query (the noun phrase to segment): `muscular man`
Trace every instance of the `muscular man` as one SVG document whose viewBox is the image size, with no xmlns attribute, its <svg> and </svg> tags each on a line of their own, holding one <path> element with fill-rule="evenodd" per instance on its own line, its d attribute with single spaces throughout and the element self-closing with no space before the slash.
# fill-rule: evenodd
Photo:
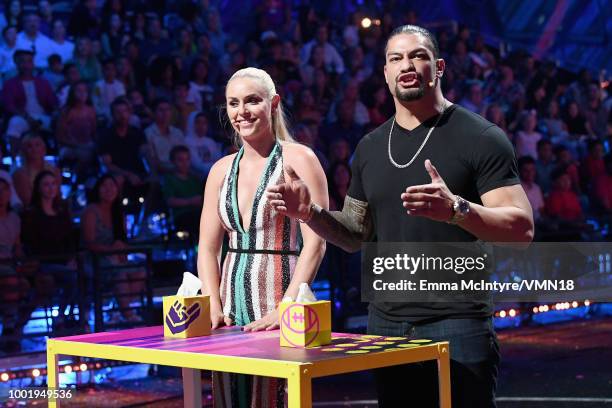
<svg viewBox="0 0 612 408">
<path fill-rule="evenodd" d="M 501 129 L 479 116 L 446 100 L 442 94 L 440 81 L 445 69 L 445 61 L 439 57 L 437 42 L 431 33 L 420 27 L 407 25 L 394 30 L 386 43 L 384 75 L 395 104 L 395 116 L 364 137 L 357 146 L 352 164 L 352 179 L 342 212 L 328 212 L 311 202 L 308 188 L 290 168 L 291 181 L 268 189 L 269 202 L 277 211 L 307 222 L 309 227 L 327 240 L 351 252 L 359 250 L 362 241 L 395 242 L 446 242 L 450 241 L 531 242 L 533 235 L 532 211 L 519 179 L 513 148 Z M 492 321 L 493 306 L 487 302 L 422 303 L 406 302 L 372 302 L 369 307 L 368 333 L 450 341 L 453 407 L 494 407 L 499 351 Z M 380 406 L 407 406 L 422 407 L 437 406 L 436 363 L 429 362 L 379 370 L 376 375 Z"/>
</svg>

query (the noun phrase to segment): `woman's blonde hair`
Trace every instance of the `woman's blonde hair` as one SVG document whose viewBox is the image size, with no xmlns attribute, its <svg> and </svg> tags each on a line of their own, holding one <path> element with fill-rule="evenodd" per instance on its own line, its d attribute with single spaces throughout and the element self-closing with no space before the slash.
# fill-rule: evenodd
<svg viewBox="0 0 612 408">
<path fill-rule="evenodd" d="M 271 101 L 274 96 L 277 95 L 276 89 L 273 81 L 269 74 L 264 70 L 252 67 L 248 67 L 239 70 L 234 73 L 228 81 L 228 85 L 233 80 L 237 78 L 251 78 L 259 81 L 265 90 L 267 99 Z M 272 113 L 272 131 L 276 138 L 282 141 L 294 141 L 287 126 L 287 120 L 281 100 L 276 109 Z M 239 135 L 234 132 L 235 140 L 234 139 L 236 145 L 240 145 L 241 141 Z"/>
</svg>

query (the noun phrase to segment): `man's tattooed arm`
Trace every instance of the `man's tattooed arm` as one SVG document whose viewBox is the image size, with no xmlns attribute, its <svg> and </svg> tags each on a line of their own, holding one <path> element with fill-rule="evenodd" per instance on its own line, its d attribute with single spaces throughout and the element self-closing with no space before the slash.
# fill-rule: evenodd
<svg viewBox="0 0 612 408">
<path fill-rule="evenodd" d="M 361 242 L 366 241 L 371 239 L 373 234 L 373 225 L 371 215 L 371 211 L 368 207 L 368 202 L 358 200 L 346 195 L 342 211 L 328 211 L 316 205 L 313 206 L 313 214 L 307 224 L 312 230 L 327 241 L 339 247 L 348 252 L 358 252 L 361 248 Z"/>
</svg>

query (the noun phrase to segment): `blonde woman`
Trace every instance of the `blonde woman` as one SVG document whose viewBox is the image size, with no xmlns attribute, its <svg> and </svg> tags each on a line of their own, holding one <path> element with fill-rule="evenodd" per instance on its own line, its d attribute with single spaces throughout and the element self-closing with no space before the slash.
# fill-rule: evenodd
<svg viewBox="0 0 612 408">
<path fill-rule="evenodd" d="M 214 329 L 223 325 L 241 325 L 245 331 L 272 330 L 279 327 L 278 304 L 284 296 L 296 297 L 300 282 L 312 283 L 325 251 L 325 242 L 304 224 L 279 214 L 268 205 L 265 189 L 269 186 L 283 183 L 298 173 L 311 189 L 312 201 L 328 208 L 327 184 L 324 172 L 314 153 L 306 146 L 293 142 L 286 125 L 280 98 L 270 77 L 265 71 L 253 67 L 238 70 L 229 80 L 226 89 L 227 116 L 235 132 L 235 140 L 241 147 L 237 153 L 222 158 L 213 165 L 206 183 L 200 230 L 198 269 L 205 291 L 211 297 L 211 318 Z M 285 380 L 214 373 L 213 380 L 216 406 L 230 407 L 238 401 L 247 402 L 250 407 L 260 406 L 273 407 L 285 405 Z M 229 251 L 222 268 L 219 263 L 221 247 L 225 232 L 229 237 Z"/>
</svg>

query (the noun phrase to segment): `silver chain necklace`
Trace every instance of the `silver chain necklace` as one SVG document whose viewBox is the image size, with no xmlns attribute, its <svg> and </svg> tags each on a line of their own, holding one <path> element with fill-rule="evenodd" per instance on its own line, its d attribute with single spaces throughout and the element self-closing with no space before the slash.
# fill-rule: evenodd
<svg viewBox="0 0 612 408">
<path fill-rule="evenodd" d="M 412 164 L 426 144 L 433 131 L 438 124 L 441 118 L 445 112 L 448 107 L 446 103 L 442 111 L 439 115 L 434 124 L 430 129 L 427 134 L 424 140 L 412 158 L 408 163 L 404 164 L 398 164 L 393 158 L 391 152 L 391 137 L 394 127 L 396 121 L 394 116 L 392 124 L 390 130 L 388 140 L 388 156 L 391 163 L 394 166 L 401 169 L 406 168 Z"/>
</svg>

